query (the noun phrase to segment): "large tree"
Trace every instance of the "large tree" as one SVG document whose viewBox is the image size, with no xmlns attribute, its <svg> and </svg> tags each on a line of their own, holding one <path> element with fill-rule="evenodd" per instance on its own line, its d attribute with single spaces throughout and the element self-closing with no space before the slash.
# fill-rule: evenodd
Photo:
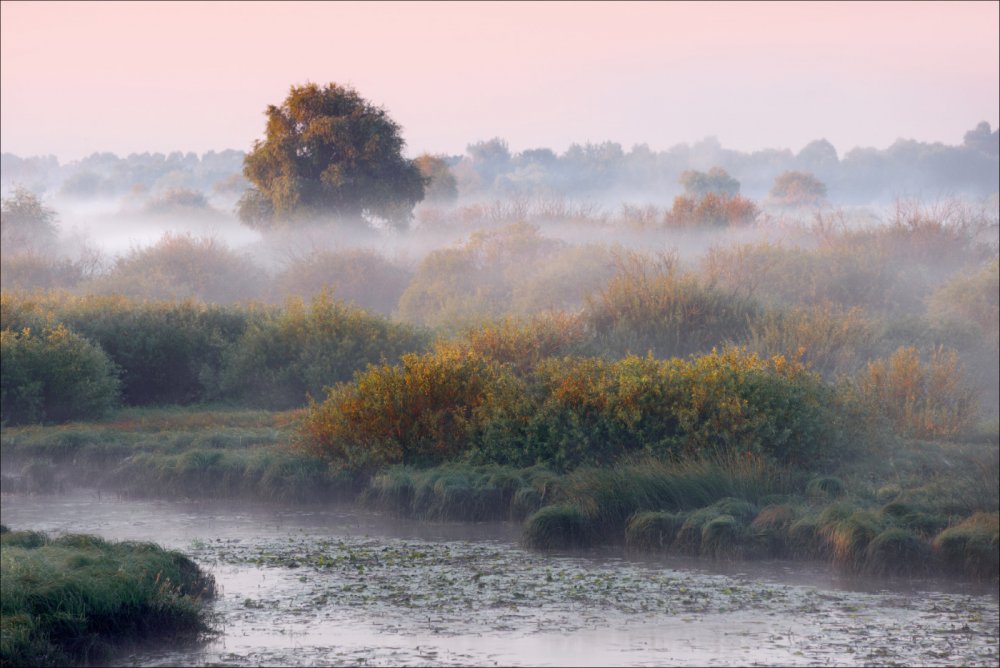
<svg viewBox="0 0 1000 668">
<path fill-rule="evenodd" d="M 402 155 L 404 144 L 399 127 L 385 111 L 364 99 L 352 88 L 331 83 L 323 87 L 311 83 L 292 87 L 282 106 L 270 105 L 267 109 L 266 140 L 255 142 L 244 163 L 244 174 L 254 187 L 246 192 L 239 203 L 239 217 L 250 226 L 266 228 L 298 220 L 328 216 L 358 222 L 379 219 L 396 226 L 405 226 L 409 221 L 414 205 L 423 199 L 425 181 L 415 163 Z"/>
</svg>

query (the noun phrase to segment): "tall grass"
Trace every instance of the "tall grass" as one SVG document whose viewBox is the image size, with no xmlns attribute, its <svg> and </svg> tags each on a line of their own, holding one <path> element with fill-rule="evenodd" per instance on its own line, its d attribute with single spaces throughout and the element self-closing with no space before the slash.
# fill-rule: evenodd
<svg viewBox="0 0 1000 668">
<path fill-rule="evenodd" d="M 33 531 L 10 531 L 4 526 L 0 535 L 0 554 L 2 630 L 0 637 L 0 659 L 4 665 L 57 665 L 72 662 L 98 663 L 117 644 L 145 638 L 167 638 L 196 635 L 208 630 L 199 601 L 214 595 L 214 581 L 185 556 L 148 543 L 109 543 L 95 536 L 72 534 L 52 539 Z"/>
</svg>

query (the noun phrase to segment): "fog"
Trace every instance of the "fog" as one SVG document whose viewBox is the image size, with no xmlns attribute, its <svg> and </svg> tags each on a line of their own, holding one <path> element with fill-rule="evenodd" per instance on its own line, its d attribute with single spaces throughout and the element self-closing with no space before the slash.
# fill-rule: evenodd
<svg viewBox="0 0 1000 668">
<path fill-rule="evenodd" d="M 59 289 L 75 294 L 119 294 L 136 299 L 192 299 L 221 303 L 283 303 L 294 296 L 309 299 L 325 290 L 347 302 L 391 318 L 449 334 L 491 319 L 556 311 L 582 313 L 640 256 L 650 263 L 664 259 L 693 280 L 780 312 L 806 308 L 861 309 L 884 338 L 850 354 L 851 363 L 826 372 L 850 372 L 892 345 L 917 342 L 958 348 L 989 414 L 997 414 L 996 347 L 986 320 L 986 344 L 977 343 L 979 302 L 995 312 L 996 297 L 988 294 L 998 250 L 998 132 L 982 122 L 956 146 L 900 141 L 885 149 L 854 149 L 842 157 L 822 139 L 798 151 L 732 152 L 710 138 L 657 153 L 639 145 L 627 151 L 612 143 L 575 145 L 561 155 L 544 148 L 512 153 L 500 138 L 470 143 L 464 155 L 435 157 L 445 168 L 427 184 L 427 194 L 403 229 L 377 221 L 321 218 L 259 231 L 241 223 L 234 210 L 248 183 L 241 174 L 244 153 L 95 155 L 65 165 L 50 157 L 3 156 L 3 201 L 29 190 L 51 216 L 56 237 L 5 241 L 2 256 L 3 290 Z M 667 281 L 662 264 L 640 270 Z M 790 192 L 778 185 L 790 173 L 795 184 Z"/>
</svg>

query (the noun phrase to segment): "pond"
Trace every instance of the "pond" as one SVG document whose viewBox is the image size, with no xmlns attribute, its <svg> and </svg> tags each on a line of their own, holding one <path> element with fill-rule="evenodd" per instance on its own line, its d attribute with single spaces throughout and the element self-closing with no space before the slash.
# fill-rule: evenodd
<svg viewBox="0 0 1000 668">
<path fill-rule="evenodd" d="M 826 565 L 783 562 L 715 562 L 674 557 L 630 556 L 620 548 L 549 554 L 527 551 L 519 546 L 520 525 L 509 523 L 429 523 L 390 518 L 351 506 L 287 507 L 242 502 L 125 500 L 91 491 L 54 496 L 4 495 L 1 522 L 15 529 L 94 533 L 109 539 L 149 540 L 186 553 L 216 576 L 220 596 L 209 605 L 217 634 L 186 646 L 135 648 L 117 659 L 119 665 L 824 665 L 997 665 L 1000 616 L 996 583 L 975 584 L 944 580 L 886 580 L 839 576 Z"/>
</svg>

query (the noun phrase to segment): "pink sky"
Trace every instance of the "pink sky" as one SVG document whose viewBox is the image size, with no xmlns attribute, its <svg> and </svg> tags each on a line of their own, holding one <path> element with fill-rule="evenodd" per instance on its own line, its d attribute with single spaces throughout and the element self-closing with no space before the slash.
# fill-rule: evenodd
<svg viewBox="0 0 1000 668">
<path fill-rule="evenodd" d="M 2 2 L 0 61 L 0 127 L 2 150 L 23 155 L 54 154 L 65 160 L 97 152 L 245 150 L 263 133 L 265 106 L 282 102 L 290 85 L 307 81 L 348 83 L 402 124 L 409 152 L 461 153 L 468 143 L 500 135 L 516 151 L 543 145 L 562 152 L 571 142 L 618 141 L 627 149 L 642 142 L 657 150 L 715 135 L 724 146 L 744 150 L 801 147 L 810 140 L 826 136 L 842 153 L 858 145 L 884 148 L 900 137 L 955 144 L 979 121 L 1000 124 L 1000 15 L 997 2 L 777 3 L 505 3 Z"/>
</svg>

